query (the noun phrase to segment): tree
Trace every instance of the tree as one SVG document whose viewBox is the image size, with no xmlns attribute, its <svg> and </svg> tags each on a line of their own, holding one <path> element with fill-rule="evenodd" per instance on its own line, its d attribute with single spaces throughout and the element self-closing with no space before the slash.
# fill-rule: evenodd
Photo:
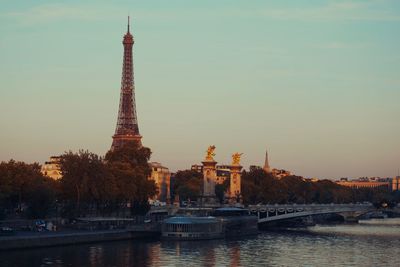
<svg viewBox="0 0 400 267">
<path fill-rule="evenodd" d="M 105 157 L 107 168 L 114 178 L 116 189 L 116 197 L 119 201 L 131 203 L 131 214 L 145 214 L 149 208 L 148 199 L 156 194 L 156 186 L 154 181 L 148 179 L 151 173 L 151 169 L 148 163 L 151 154 L 151 150 L 138 144 L 137 142 L 128 142 L 120 148 L 108 152 Z"/>
<path fill-rule="evenodd" d="M 265 172 L 262 168 L 256 168 L 249 171 L 243 171 L 242 176 L 242 194 L 244 203 L 250 204 L 265 203 L 285 203 L 287 198 L 286 193 L 286 188 L 276 179 L 270 174 Z"/>
<path fill-rule="evenodd" d="M 148 163 L 151 153 L 150 149 L 142 146 L 135 142 L 128 142 L 122 147 L 108 152 L 104 158 L 90 152 L 81 150 L 78 153 L 68 152 L 61 156 L 60 164 L 63 176 L 61 180 L 61 190 L 63 198 L 66 202 L 67 210 L 71 215 L 80 215 L 82 207 L 87 212 L 94 212 L 103 214 L 109 211 L 117 214 L 122 207 L 126 208 L 128 202 L 131 208 L 131 214 L 144 214 L 149 210 L 148 198 L 156 194 L 156 187 L 155 182 L 147 179 L 152 171 Z"/>
<path fill-rule="evenodd" d="M 10 162 L 9 163 L 5 162 L 1 162 L 0 165 L 0 206 L 3 207 L 0 212 L 6 213 L 4 211 L 8 203 L 6 203 L 9 199 L 12 193 L 12 188 L 11 183 L 12 179 L 11 175 L 9 171 L 9 164 L 11 165 L 15 163 L 14 161 L 10 160 Z M 4 217 L 6 215 L 4 214 L 0 214 L 0 217 Z"/>
<path fill-rule="evenodd" d="M 42 175 L 40 171 L 40 165 L 36 163 L 30 164 L 11 160 L 8 162 L 0 162 L 0 204 L 3 214 L 5 209 L 12 210 L 16 209 L 21 215 L 26 215 L 22 206 L 27 206 L 29 217 L 36 218 L 42 218 L 46 216 L 55 199 L 56 182 L 51 179 Z M 4 217 L 5 213 L 0 216 Z"/>
<path fill-rule="evenodd" d="M 48 177 L 39 177 L 33 185 L 31 189 L 28 193 L 28 198 L 27 202 L 28 208 L 28 216 L 35 219 L 40 218 L 44 218 L 55 205 L 56 195 L 56 189 L 58 185 L 58 182 Z"/>
<path fill-rule="evenodd" d="M 216 184 L 215 187 L 215 192 L 216 196 L 221 204 L 222 202 L 223 204 L 225 193 L 229 188 L 230 184 L 230 180 L 231 179 L 227 178 L 220 184 Z"/>
<path fill-rule="evenodd" d="M 177 194 L 181 200 L 189 200 L 187 199 L 193 200 L 197 199 L 202 193 L 203 181 L 203 174 L 192 170 L 180 170 L 175 174 L 174 183 L 171 194 L 172 194 L 174 198 Z"/>
<path fill-rule="evenodd" d="M 313 182 L 304 179 L 298 176 L 289 176 L 278 179 L 267 173 L 262 168 L 255 168 L 248 172 L 244 171 L 242 177 L 242 193 L 244 202 L 248 204 L 267 203 L 276 203 L 280 204 L 289 203 L 344 203 L 368 201 L 379 203 L 383 200 L 393 201 L 395 197 L 390 195 L 387 189 L 376 188 L 372 189 L 363 188 L 361 189 L 356 189 L 339 185 L 329 180 L 324 180 Z"/>
<path fill-rule="evenodd" d="M 95 154 L 81 149 L 77 154 L 70 151 L 62 155 L 60 161 L 61 170 L 63 175 L 61 179 L 61 193 L 64 200 L 71 201 L 75 204 L 72 205 L 73 213 L 80 215 L 81 203 L 89 204 L 106 199 L 109 192 L 107 188 L 112 191 L 112 181 L 108 172 L 103 162 L 102 158 Z"/>
</svg>

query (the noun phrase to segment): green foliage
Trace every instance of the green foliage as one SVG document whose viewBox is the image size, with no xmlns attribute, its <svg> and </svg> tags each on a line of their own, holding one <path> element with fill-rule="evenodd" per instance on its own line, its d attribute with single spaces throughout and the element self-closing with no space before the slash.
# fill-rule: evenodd
<svg viewBox="0 0 400 267">
<path fill-rule="evenodd" d="M 25 205 L 28 209 L 28 215 L 32 218 L 42 218 L 46 216 L 51 206 L 55 199 L 55 193 L 56 187 L 55 182 L 51 179 L 43 176 L 40 171 L 40 165 L 36 163 L 31 164 L 27 164 L 23 162 L 18 162 L 11 160 L 8 162 L 0 162 L 0 204 L 3 208 L 3 210 L 22 212 Z M 5 216 L 4 211 L 2 217 Z"/>
<path fill-rule="evenodd" d="M 35 219 L 38 218 L 45 218 L 49 211 L 53 208 L 55 204 L 56 194 L 56 190 L 58 182 L 50 178 L 46 177 L 41 177 L 43 178 L 37 180 L 28 194 L 28 216 Z"/>
<path fill-rule="evenodd" d="M 12 188 L 12 180 L 14 175 L 12 173 L 14 168 L 15 161 L 11 160 L 7 163 L 8 162 L 1 162 L 0 165 L 0 204 L 6 202 L 7 199 L 11 196 L 13 191 Z"/>
<path fill-rule="evenodd" d="M 133 168 L 139 168 L 140 171 L 146 172 L 146 175 L 150 175 L 151 169 L 148 164 L 151 155 L 151 151 L 149 148 L 141 146 L 136 142 L 132 141 L 133 142 L 128 142 L 122 147 L 118 149 L 111 151 L 111 150 L 106 154 L 105 159 L 108 162 L 117 162 L 128 163 Z"/>
<path fill-rule="evenodd" d="M 242 184 L 241 186 L 242 190 L 242 194 L 244 203 L 256 204 L 260 202 L 267 203 L 282 203 L 286 196 L 281 191 L 284 189 L 283 185 L 278 185 L 278 181 L 268 174 L 261 168 L 257 168 L 249 172 L 244 171 L 242 174 Z"/>
<path fill-rule="evenodd" d="M 390 193 L 386 189 L 376 188 L 375 189 L 369 188 L 356 189 L 339 185 L 329 180 L 323 180 L 315 182 L 309 181 L 297 176 L 288 176 L 281 179 L 275 178 L 260 168 L 257 168 L 248 172 L 244 171 L 242 175 L 242 193 L 244 202 L 248 204 L 267 203 L 275 204 L 276 203 L 282 204 L 289 203 L 352 203 L 367 201 L 375 203 L 379 203 L 385 199 L 395 201 L 395 197 L 390 197 Z"/>
<path fill-rule="evenodd" d="M 195 200 L 201 195 L 203 184 L 203 176 L 202 174 L 192 170 L 183 170 L 179 171 L 175 174 L 174 183 L 171 192 L 173 199 L 177 195 L 179 195 L 180 200 Z"/>
<path fill-rule="evenodd" d="M 221 184 L 216 184 L 215 187 L 215 192 L 216 196 L 221 204 L 222 203 L 224 202 L 225 191 L 226 193 L 229 188 L 230 184 L 230 179 L 225 179 L 223 183 Z"/>
<path fill-rule="evenodd" d="M 149 210 L 148 199 L 156 194 L 156 186 L 154 181 L 147 179 L 151 173 L 151 169 L 148 163 L 152 151 L 148 148 L 140 146 L 137 142 L 131 142 L 126 144 L 122 147 L 113 151 L 108 152 L 105 157 L 107 169 L 110 171 L 114 179 L 116 192 L 115 199 L 131 202 L 131 214 L 144 214 Z"/>
<path fill-rule="evenodd" d="M 82 150 L 77 153 L 68 152 L 61 156 L 61 168 L 63 175 L 61 182 L 61 194 L 66 204 L 65 212 L 71 216 L 76 216 L 80 214 L 83 207 L 86 211 L 90 206 L 102 214 L 109 212 L 115 212 L 122 207 L 126 207 L 126 203 L 130 203 L 131 209 L 131 214 L 145 214 L 149 208 L 147 201 L 149 197 L 154 196 L 156 192 L 156 186 L 154 181 L 148 180 L 151 170 L 148 161 L 150 158 L 151 152 L 149 148 L 140 146 L 135 142 L 131 142 L 118 149 L 108 152 L 104 159 L 95 154 Z"/>
<path fill-rule="evenodd" d="M 104 164 L 102 158 L 95 154 L 87 151 L 80 150 L 78 153 L 67 152 L 61 156 L 60 163 L 61 169 L 63 176 L 60 180 L 61 182 L 61 195 L 64 200 L 74 201 L 77 214 L 79 214 L 82 202 L 86 203 L 89 202 L 102 202 L 109 199 L 112 196 L 113 184 L 112 178 Z"/>
</svg>

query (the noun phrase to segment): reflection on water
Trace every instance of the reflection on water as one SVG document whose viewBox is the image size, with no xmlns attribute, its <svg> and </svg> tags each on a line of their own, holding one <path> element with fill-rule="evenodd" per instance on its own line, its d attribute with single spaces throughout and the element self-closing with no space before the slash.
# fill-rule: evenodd
<svg viewBox="0 0 400 267">
<path fill-rule="evenodd" d="M 125 241 L 27 250 L 0 252 L 0 266 L 142 266 L 241 266 L 400 266 L 400 226 L 362 225 L 340 225 L 336 226 L 316 226 L 303 231 L 265 232 L 255 237 L 233 240 L 188 241 L 184 242 L 136 241 Z"/>
<path fill-rule="evenodd" d="M 385 219 L 374 219 L 364 220 L 360 220 L 359 223 L 365 225 L 365 224 L 370 225 L 393 226 L 400 226 L 400 218 L 387 218 Z"/>
<path fill-rule="evenodd" d="M 335 235 L 355 235 L 359 237 L 363 236 L 369 238 L 382 238 L 386 237 L 391 238 L 400 238 L 400 226 L 386 226 L 382 227 L 381 225 L 359 225 L 355 228 L 354 225 L 341 225 L 340 227 L 336 226 L 317 226 L 309 228 L 309 232 L 318 234 Z"/>
</svg>

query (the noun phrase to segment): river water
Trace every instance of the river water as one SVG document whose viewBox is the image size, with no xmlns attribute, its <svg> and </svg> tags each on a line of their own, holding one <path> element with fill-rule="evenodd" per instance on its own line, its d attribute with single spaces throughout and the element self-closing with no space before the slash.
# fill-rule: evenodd
<svg viewBox="0 0 400 267">
<path fill-rule="evenodd" d="M 257 236 L 239 239 L 181 242 L 149 241 L 123 241 L 25 250 L 0 252 L 0 266 L 78 266 L 119 266 L 261 266 L 386 266 L 400 266 L 400 220 L 398 225 L 363 225 L 359 224 L 347 225 L 315 226 L 300 230 L 273 231 L 263 232 Z"/>
</svg>

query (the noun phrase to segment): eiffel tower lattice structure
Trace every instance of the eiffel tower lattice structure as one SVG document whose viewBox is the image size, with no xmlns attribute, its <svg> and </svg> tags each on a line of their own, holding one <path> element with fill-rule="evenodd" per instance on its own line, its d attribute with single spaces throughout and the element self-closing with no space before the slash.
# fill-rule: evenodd
<svg viewBox="0 0 400 267">
<path fill-rule="evenodd" d="M 137 118 L 135 100 L 134 72 L 133 71 L 133 55 L 132 51 L 134 42 L 134 38 L 130 32 L 130 27 L 129 16 L 128 19 L 127 33 L 123 36 L 123 42 L 124 50 L 122 71 L 121 88 L 119 110 L 116 128 L 112 143 L 111 150 L 114 150 L 123 146 L 126 142 L 135 141 L 141 145 L 141 139 L 142 137 L 139 132 L 138 122 Z"/>
</svg>

